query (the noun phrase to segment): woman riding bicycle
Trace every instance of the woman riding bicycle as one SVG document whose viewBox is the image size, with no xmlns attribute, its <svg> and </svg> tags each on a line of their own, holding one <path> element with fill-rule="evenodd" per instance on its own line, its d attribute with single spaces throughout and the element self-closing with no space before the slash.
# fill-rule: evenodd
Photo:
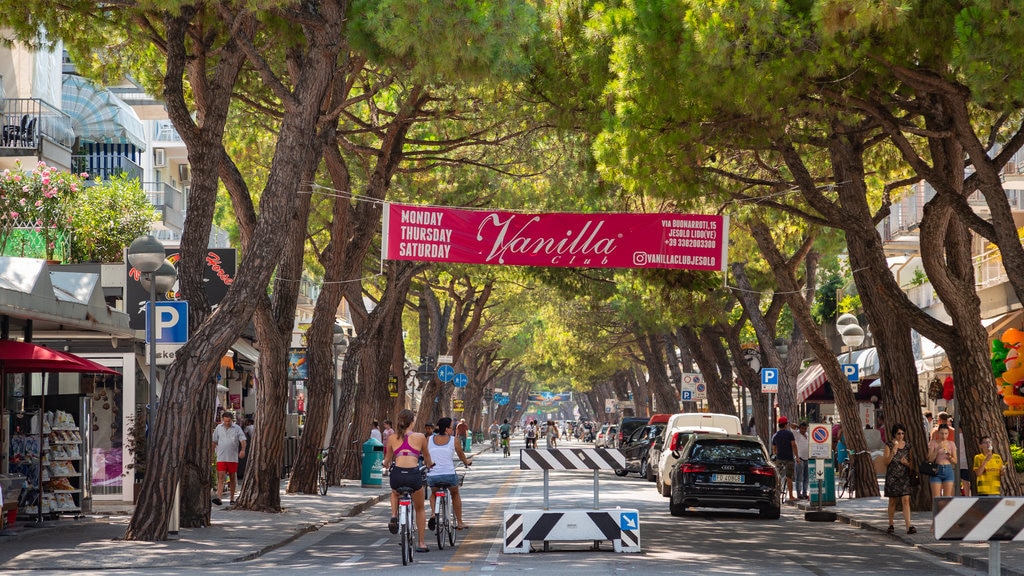
<svg viewBox="0 0 1024 576">
<path fill-rule="evenodd" d="M 452 419 L 446 417 L 438 420 L 438 424 L 434 434 L 427 442 L 429 454 L 435 466 L 429 470 L 427 477 L 428 486 L 448 485 L 458 530 L 467 529 L 462 518 L 462 506 L 458 483 L 458 478 L 455 472 L 454 459 L 456 455 L 467 468 L 473 463 L 466 457 L 461 445 L 453 437 L 454 428 Z M 435 525 L 437 510 L 433 510 L 427 529 L 433 530 Z"/>
<path fill-rule="evenodd" d="M 410 431 L 415 415 L 411 410 L 406 409 L 399 413 L 396 422 L 396 433 L 389 437 L 385 452 L 384 467 L 390 469 L 391 503 L 391 516 L 388 527 L 391 534 L 398 534 L 398 510 L 399 494 L 398 489 L 406 487 L 414 489 L 411 494 L 416 514 L 418 545 L 417 552 L 429 552 L 424 541 L 425 527 L 423 475 L 418 463 L 421 455 L 428 469 L 434 466 L 428 450 L 426 437 L 421 433 Z"/>
</svg>

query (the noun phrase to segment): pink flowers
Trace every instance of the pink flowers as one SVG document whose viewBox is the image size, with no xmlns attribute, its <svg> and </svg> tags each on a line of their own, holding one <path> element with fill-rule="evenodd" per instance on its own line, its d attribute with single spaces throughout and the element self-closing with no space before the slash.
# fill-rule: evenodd
<svg viewBox="0 0 1024 576">
<path fill-rule="evenodd" d="M 67 209 L 70 199 L 80 190 L 81 180 L 88 177 L 88 173 L 72 174 L 39 162 L 31 171 L 22 170 L 19 162 L 15 170 L 3 170 L 0 174 L 0 226 L 0 254 L 4 253 L 16 231 L 24 254 L 26 244 L 37 245 L 30 235 L 26 237 L 26 232 L 33 231 L 41 238 L 37 250 L 45 253 L 47 259 L 52 259 L 54 252 L 61 247 L 60 238 L 66 238 L 69 232 L 67 225 L 70 219 Z"/>
</svg>

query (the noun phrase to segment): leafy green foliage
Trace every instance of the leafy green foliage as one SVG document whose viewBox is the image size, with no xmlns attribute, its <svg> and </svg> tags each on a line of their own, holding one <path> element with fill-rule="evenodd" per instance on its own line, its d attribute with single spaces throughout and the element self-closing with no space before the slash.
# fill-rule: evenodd
<svg viewBox="0 0 1024 576">
<path fill-rule="evenodd" d="M 160 219 L 137 180 L 128 180 L 127 175 L 119 175 L 84 188 L 72 198 L 71 225 L 74 231 L 71 243 L 71 262 L 120 262 L 123 257 L 123 250 L 138 236 L 149 232 L 153 222 Z"/>
</svg>

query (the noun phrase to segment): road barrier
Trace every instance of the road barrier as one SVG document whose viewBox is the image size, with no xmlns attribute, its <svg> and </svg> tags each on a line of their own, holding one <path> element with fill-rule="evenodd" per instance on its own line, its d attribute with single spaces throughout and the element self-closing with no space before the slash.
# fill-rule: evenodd
<svg viewBox="0 0 1024 576">
<path fill-rule="evenodd" d="M 543 509 L 507 510 L 504 515 L 504 553 L 527 553 L 532 550 L 531 541 L 543 541 L 544 551 L 549 550 L 549 543 L 555 541 L 593 541 L 593 550 L 598 550 L 602 541 L 612 541 L 615 552 L 640 552 L 639 514 L 637 509 L 600 509 L 598 471 L 625 468 L 625 458 L 620 450 L 589 448 L 554 448 L 550 449 L 525 449 L 520 451 L 520 468 L 524 470 L 542 470 L 544 478 Z M 564 471 L 593 471 L 594 501 L 593 509 L 549 510 L 549 474 L 551 470 Z"/>
<path fill-rule="evenodd" d="M 1001 541 L 1024 541 L 1024 497 L 942 497 L 933 500 L 934 535 L 937 540 L 948 541 L 989 542 L 989 575 L 996 575 L 1001 573 L 1000 545 Z"/>
</svg>

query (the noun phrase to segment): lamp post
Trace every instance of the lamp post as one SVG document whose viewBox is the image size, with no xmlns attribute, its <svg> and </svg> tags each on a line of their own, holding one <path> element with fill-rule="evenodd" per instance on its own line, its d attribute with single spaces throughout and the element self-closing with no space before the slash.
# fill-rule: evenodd
<svg viewBox="0 0 1024 576">
<path fill-rule="evenodd" d="M 152 235 L 137 237 L 128 248 L 127 255 L 130 264 L 141 273 L 140 282 L 149 292 L 149 299 L 147 307 L 147 339 L 149 343 L 149 378 L 150 382 L 149 399 L 149 421 L 151 429 L 155 422 L 157 397 L 156 392 L 156 360 L 154 312 L 157 291 L 165 292 L 173 286 L 178 276 L 174 267 L 166 258 L 164 245 Z M 152 441 L 148 444 L 152 448 Z"/>
</svg>

